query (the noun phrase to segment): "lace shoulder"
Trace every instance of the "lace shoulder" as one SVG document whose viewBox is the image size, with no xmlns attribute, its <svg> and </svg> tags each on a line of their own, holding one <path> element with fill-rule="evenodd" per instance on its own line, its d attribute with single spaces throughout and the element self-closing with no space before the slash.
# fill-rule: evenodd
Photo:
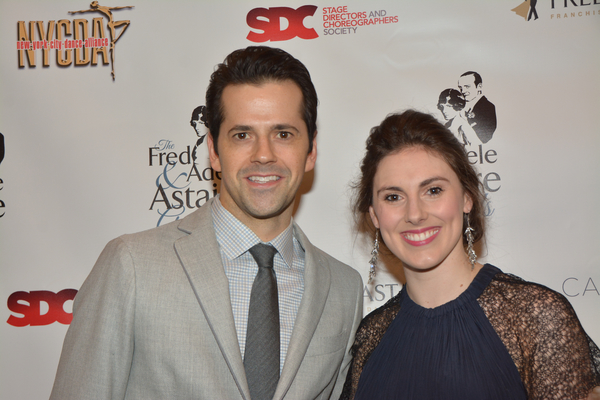
<svg viewBox="0 0 600 400">
<path fill-rule="evenodd" d="M 340 399 L 353 399 L 355 395 L 363 368 L 373 351 L 377 346 L 391 323 L 395 318 L 400 310 L 401 300 L 400 292 L 379 308 L 373 311 L 364 318 L 360 324 L 357 330 L 354 343 L 351 349 L 353 358 L 349 369 Z"/>
<path fill-rule="evenodd" d="M 529 282 L 510 274 L 498 273 L 480 297 L 478 301 L 498 335 L 506 347 L 517 367 L 530 399 L 584 399 L 592 388 L 600 384 L 600 351 L 593 341 L 588 337 L 568 300 L 562 295 L 540 284 Z"/>
</svg>

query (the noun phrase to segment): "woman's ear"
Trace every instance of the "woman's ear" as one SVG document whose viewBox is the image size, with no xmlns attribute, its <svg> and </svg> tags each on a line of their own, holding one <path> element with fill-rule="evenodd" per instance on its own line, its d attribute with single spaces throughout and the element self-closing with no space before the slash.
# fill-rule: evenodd
<svg viewBox="0 0 600 400">
<path fill-rule="evenodd" d="M 374 210 L 372 206 L 370 206 L 369 209 L 369 213 L 372 222 L 377 229 L 379 229 L 379 222 Z"/>
<path fill-rule="evenodd" d="M 473 202 L 471 196 L 467 193 L 465 191 L 464 196 L 464 204 L 463 211 L 464 213 L 468 213 L 472 210 L 473 204 Z"/>
</svg>

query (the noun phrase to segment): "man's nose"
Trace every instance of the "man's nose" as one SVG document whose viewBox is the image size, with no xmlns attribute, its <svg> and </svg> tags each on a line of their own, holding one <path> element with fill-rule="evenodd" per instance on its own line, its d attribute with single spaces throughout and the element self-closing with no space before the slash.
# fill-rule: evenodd
<svg viewBox="0 0 600 400">
<path fill-rule="evenodd" d="M 259 136 L 256 141 L 254 147 L 251 161 L 254 162 L 264 163 L 268 163 L 276 161 L 275 151 L 273 151 L 273 145 L 271 141 L 268 137 L 263 137 Z"/>
</svg>

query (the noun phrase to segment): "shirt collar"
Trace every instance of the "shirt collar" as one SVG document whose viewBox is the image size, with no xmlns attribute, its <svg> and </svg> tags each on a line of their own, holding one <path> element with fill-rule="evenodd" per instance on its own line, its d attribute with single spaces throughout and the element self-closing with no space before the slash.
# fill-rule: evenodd
<svg viewBox="0 0 600 400">
<path fill-rule="evenodd" d="M 214 199 L 211 205 L 211 210 L 213 217 L 213 223 L 217 239 L 223 253 L 228 259 L 234 259 L 239 257 L 261 241 L 254 232 L 229 212 L 220 202 L 219 194 Z M 287 267 L 291 267 L 293 262 L 294 252 L 294 237 L 293 220 L 291 220 L 289 226 L 275 238 L 266 243 L 274 246 L 283 259 Z"/>
</svg>

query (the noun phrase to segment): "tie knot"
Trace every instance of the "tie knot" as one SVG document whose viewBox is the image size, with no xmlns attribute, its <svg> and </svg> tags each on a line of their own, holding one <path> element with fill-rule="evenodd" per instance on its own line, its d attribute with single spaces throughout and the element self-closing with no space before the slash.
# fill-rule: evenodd
<svg viewBox="0 0 600 400">
<path fill-rule="evenodd" d="M 274 256 L 277 251 L 272 245 L 262 244 L 264 243 L 260 243 L 249 249 L 249 251 L 257 263 L 260 268 L 273 268 L 273 260 Z"/>
</svg>

